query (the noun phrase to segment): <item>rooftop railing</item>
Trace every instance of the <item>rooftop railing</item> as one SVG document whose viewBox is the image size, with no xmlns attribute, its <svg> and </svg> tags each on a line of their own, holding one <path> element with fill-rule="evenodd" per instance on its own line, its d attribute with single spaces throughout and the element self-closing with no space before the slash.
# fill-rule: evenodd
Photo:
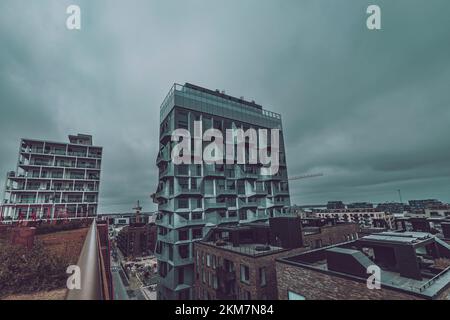
<svg viewBox="0 0 450 320">
<path fill-rule="evenodd" d="M 106 270 L 106 263 L 104 260 L 101 250 L 101 244 L 96 222 L 94 219 L 88 232 L 78 260 L 77 265 L 80 269 L 81 273 L 80 272 L 81 280 L 80 278 L 81 288 L 69 290 L 67 295 L 66 300 L 108 300 L 112 299 L 111 290 L 111 284 L 108 280 L 108 276 Z"/>
</svg>

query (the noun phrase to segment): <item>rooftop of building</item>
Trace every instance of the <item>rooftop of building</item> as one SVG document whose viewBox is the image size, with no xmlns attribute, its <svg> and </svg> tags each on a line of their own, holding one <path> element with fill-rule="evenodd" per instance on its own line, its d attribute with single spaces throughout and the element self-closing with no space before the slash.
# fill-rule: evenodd
<svg viewBox="0 0 450 320">
<path fill-rule="evenodd" d="M 284 219 L 292 219 L 294 227 L 298 226 L 299 239 L 301 239 L 301 227 L 299 218 L 276 217 L 266 221 L 259 221 L 248 223 L 221 225 L 211 228 L 207 235 L 198 243 L 214 247 L 220 250 L 225 250 L 244 255 L 256 257 L 280 252 L 288 250 L 289 245 L 301 247 L 303 243 L 294 241 L 290 243 L 284 240 L 275 240 L 274 223 L 276 226 L 276 221 L 281 221 Z M 296 226 L 294 220 L 298 221 Z"/>
<path fill-rule="evenodd" d="M 241 243 L 237 246 L 233 246 L 232 242 L 226 241 L 207 241 L 203 240 L 198 243 L 214 247 L 220 250 L 225 250 L 239 254 L 256 257 L 263 256 L 270 254 L 282 252 L 289 250 L 280 247 L 257 243 Z"/>
<path fill-rule="evenodd" d="M 81 146 L 85 146 L 94 147 L 100 149 L 103 147 L 99 146 L 94 146 L 93 144 L 93 140 L 92 135 L 82 134 L 78 133 L 77 135 L 68 135 L 69 142 L 47 140 L 43 139 L 27 138 L 22 138 L 22 143 L 47 143 L 57 145 L 66 145 Z"/>
<path fill-rule="evenodd" d="M 315 250 L 290 257 L 278 259 L 279 262 L 361 282 L 366 282 L 368 277 L 367 266 L 376 265 L 381 269 L 381 285 L 390 289 L 401 291 L 427 298 L 432 298 L 440 293 L 450 285 L 450 246 L 429 233 L 417 232 L 383 232 L 363 237 L 357 240 Z"/>
<path fill-rule="evenodd" d="M 197 100 L 198 104 L 206 103 L 209 107 L 203 111 L 207 113 L 219 114 L 224 117 L 229 117 L 231 115 L 230 111 L 242 110 L 241 119 L 242 116 L 255 117 L 253 120 L 257 122 L 262 126 L 264 122 L 263 119 L 272 124 L 280 124 L 281 120 L 281 115 L 271 111 L 263 109 L 262 106 L 253 101 L 249 101 L 241 97 L 237 97 L 226 94 L 224 90 L 213 90 L 189 83 L 181 84 L 175 83 L 169 91 L 160 107 L 161 111 L 161 121 L 165 118 L 169 110 L 175 105 L 188 108 L 192 108 L 194 106 L 189 106 L 189 103 L 175 103 L 175 96 Z M 215 107 L 219 107 L 214 112 Z"/>
</svg>

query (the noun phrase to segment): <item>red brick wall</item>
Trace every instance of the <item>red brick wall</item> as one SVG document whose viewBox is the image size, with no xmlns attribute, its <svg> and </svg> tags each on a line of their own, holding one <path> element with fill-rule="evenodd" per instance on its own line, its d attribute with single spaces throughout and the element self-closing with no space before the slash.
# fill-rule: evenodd
<svg viewBox="0 0 450 320">
<path fill-rule="evenodd" d="M 305 245 L 308 245 L 315 249 L 315 244 L 317 240 L 321 240 L 322 247 L 349 241 L 348 236 L 356 236 L 360 230 L 359 224 L 354 223 L 350 223 L 346 224 L 338 224 L 334 226 L 328 226 L 320 228 L 320 233 L 314 234 L 304 234 Z"/>
<path fill-rule="evenodd" d="M 212 299 L 216 299 L 216 290 L 207 284 L 202 283 L 202 273 L 197 279 L 197 264 L 196 257 L 197 251 L 204 254 L 214 255 L 222 259 L 226 259 L 233 262 L 235 270 L 235 281 L 237 293 L 239 289 L 250 292 L 252 300 L 261 299 L 268 299 L 273 300 L 278 298 L 277 290 L 275 264 L 275 259 L 303 252 L 307 248 L 302 248 L 294 249 L 257 257 L 249 256 L 218 247 L 205 244 L 199 242 L 195 242 L 194 247 L 194 258 L 195 262 L 194 269 L 195 285 L 194 283 L 195 298 L 198 298 L 198 292 L 207 291 Z M 240 281 L 240 264 L 248 265 L 250 273 L 250 278 L 249 285 Z M 266 285 L 261 287 L 259 279 L 259 268 L 266 268 Z M 217 271 L 211 267 L 207 267 L 205 258 L 205 265 L 201 266 L 206 271 L 217 275 Z"/>
<path fill-rule="evenodd" d="M 285 301 L 288 297 L 288 290 L 292 291 L 303 296 L 308 300 L 420 300 L 421 298 L 414 295 L 384 288 L 371 290 L 367 288 L 366 283 L 356 281 L 308 269 L 295 266 L 280 262 L 276 262 L 277 279 L 278 287 L 278 298 Z"/>
</svg>

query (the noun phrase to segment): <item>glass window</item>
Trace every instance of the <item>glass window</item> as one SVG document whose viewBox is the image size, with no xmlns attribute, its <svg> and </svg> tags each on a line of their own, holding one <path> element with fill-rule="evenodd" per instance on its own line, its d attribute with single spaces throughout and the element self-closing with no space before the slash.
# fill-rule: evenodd
<svg viewBox="0 0 450 320">
<path fill-rule="evenodd" d="M 245 265 L 241 264 L 240 269 L 240 278 L 241 282 L 248 284 L 250 283 L 249 267 Z"/>
<path fill-rule="evenodd" d="M 267 268 L 263 267 L 259 269 L 259 274 L 260 286 L 266 286 L 267 282 L 266 284 L 266 269 Z"/>
<path fill-rule="evenodd" d="M 288 300 L 305 300 L 307 299 L 303 296 L 299 294 L 292 291 L 288 291 Z"/>
</svg>

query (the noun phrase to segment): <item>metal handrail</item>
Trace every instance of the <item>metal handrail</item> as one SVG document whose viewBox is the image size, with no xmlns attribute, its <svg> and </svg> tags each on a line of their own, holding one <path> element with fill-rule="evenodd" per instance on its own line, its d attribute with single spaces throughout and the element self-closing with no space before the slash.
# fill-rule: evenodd
<svg viewBox="0 0 450 320">
<path fill-rule="evenodd" d="M 104 297 L 102 289 L 102 284 L 100 264 L 100 255 L 97 228 L 95 218 L 88 232 L 79 258 L 77 264 L 81 271 L 81 289 L 73 289 L 68 292 L 66 300 L 103 300 Z"/>
</svg>

